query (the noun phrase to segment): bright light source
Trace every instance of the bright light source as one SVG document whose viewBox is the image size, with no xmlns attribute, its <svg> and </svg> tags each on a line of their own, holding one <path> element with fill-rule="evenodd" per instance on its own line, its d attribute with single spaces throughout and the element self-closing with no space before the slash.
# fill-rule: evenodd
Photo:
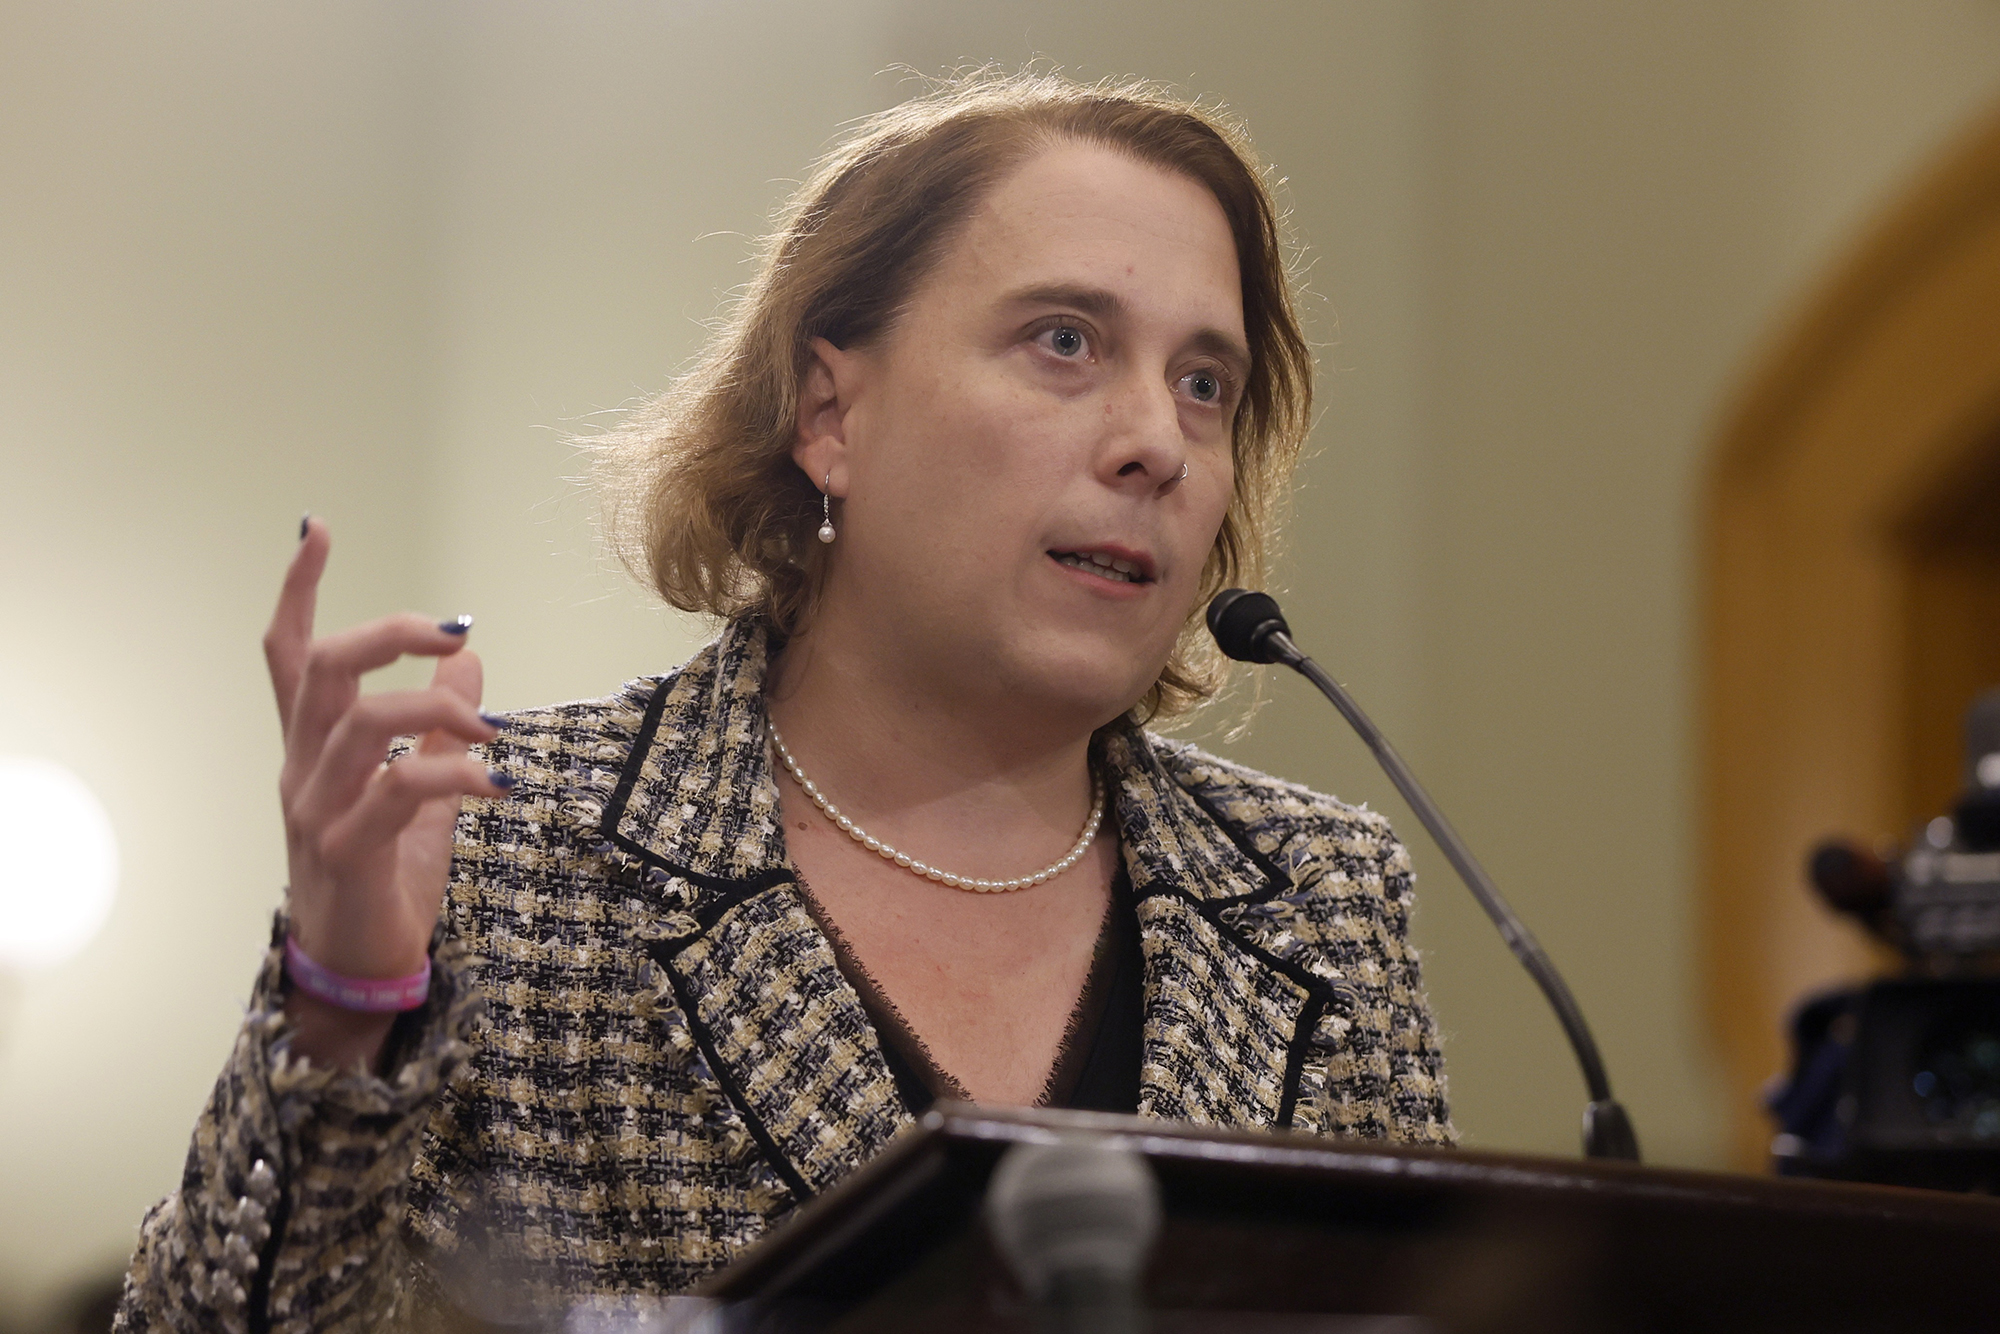
<svg viewBox="0 0 2000 1334">
<path fill-rule="evenodd" d="M 108 917 L 116 885 L 119 856 L 114 831 L 101 803 L 77 776 L 53 762 L 23 757 L 0 757 L 0 967 L 27 968 L 57 964 L 82 949 Z"/>
</svg>

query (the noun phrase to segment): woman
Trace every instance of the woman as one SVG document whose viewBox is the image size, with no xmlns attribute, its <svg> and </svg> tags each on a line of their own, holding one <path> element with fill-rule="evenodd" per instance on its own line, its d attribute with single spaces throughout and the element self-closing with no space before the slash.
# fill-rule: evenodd
<svg viewBox="0 0 2000 1334">
<path fill-rule="evenodd" d="M 1241 134 L 1206 112 L 1143 86 L 1097 90 L 1026 76 L 963 82 L 870 121 L 804 186 L 741 307 L 697 370 L 601 442 L 611 523 L 669 602 L 725 617 L 722 636 L 679 670 L 599 701 L 489 718 L 466 623 L 398 616 L 314 641 L 312 599 L 330 538 L 309 521 L 266 642 L 284 725 L 291 887 L 241 1037 L 198 1128 L 181 1190 L 147 1217 L 122 1313 L 126 1327 L 370 1328 L 444 1302 L 497 1318 L 684 1289 L 868 1158 L 936 1097 L 1094 1107 L 1214 1124 L 1449 1141 L 1437 1042 L 1405 939 L 1408 861 L 1380 818 L 1158 738 L 1140 724 L 1189 707 L 1218 683 L 1197 619 L 1209 593 L 1260 572 L 1268 510 L 1308 423 L 1310 360 L 1293 312 L 1273 208 Z M 408 653 L 439 659 L 430 690 L 361 697 L 358 676 Z M 395 736 L 423 739 L 383 766 Z"/>
</svg>

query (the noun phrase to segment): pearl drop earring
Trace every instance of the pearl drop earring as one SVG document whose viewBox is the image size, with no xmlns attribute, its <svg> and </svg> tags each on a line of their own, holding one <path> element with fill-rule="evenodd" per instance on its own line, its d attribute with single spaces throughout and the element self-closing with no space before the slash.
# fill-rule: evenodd
<svg viewBox="0 0 2000 1334">
<path fill-rule="evenodd" d="M 823 513 L 823 522 L 817 531 L 818 540 L 824 544 L 830 544 L 835 541 L 836 533 L 830 514 L 830 469 L 823 483 L 822 491 Z"/>
</svg>

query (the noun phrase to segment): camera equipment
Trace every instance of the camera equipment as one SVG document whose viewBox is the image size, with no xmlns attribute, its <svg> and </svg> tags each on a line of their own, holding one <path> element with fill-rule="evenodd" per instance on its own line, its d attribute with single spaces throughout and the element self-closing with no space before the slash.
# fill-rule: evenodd
<svg viewBox="0 0 2000 1334">
<path fill-rule="evenodd" d="M 1965 790 L 1952 813 L 1932 819 L 1906 847 L 1874 849 L 1832 839 L 1812 851 L 1808 876 L 1825 901 L 1904 954 L 1905 976 L 1815 998 L 1793 1017 L 1794 1070 L 1769 1102 L 1783 1129 L 1772 1144 L 1779 1172 L 1950 1189 L 2000 1190 L 2000 688 L 1976 699 L 1966 718 Z"/>
</svg>

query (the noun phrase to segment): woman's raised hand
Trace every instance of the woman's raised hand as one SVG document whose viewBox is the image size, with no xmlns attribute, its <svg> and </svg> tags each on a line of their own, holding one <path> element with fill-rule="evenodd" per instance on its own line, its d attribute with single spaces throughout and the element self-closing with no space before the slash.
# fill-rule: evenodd
<svg viewBox="0 0 2000 1334">
<path fill-rule="evenodd" d="M 386 617 L 318 640 L 312 636 L 317 589 L 331 546 L 324 524 L 309 518 L 263 643 L 286 741 L 280 782 L 290 870 L 289 912 L 292 934 L 306 955 L 337 974 L 372 979 L 406 976 L 423 968 L 446 886 L 456 821 L 464 796 L 502 796 L 512 783 L 471 758 L 467 747 L 499 734 L 478 710 L 483 680 L 478 656 L 465 649 L 470 619 L 438 623 L 413 614 Z M 295 1026 L 293 1050 L 319 1064 L 375 1063 L 394 1016 L 340 1010 L 294 990 L 285 1007 Z M 361 695 L 360 677 L 407 654 L 439 659 L 428 689 Z M 393 738 L 420 735 L 415 751 L 384 766 Z"/>
</svg>

